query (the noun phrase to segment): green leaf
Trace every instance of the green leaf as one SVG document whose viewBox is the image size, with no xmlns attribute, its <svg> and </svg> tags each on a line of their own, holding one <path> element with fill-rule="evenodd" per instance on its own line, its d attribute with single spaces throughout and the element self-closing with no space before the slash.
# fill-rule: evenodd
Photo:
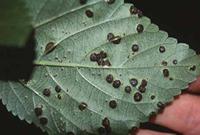
<svg viewBox="0 0 200 135">
<path fill-rule="evenodd" d="M 0 36 L 0 46 L 13 47 L 23 47 L 27 41 L 30 35 L 32 29 L 30 13 L 29 12 L 30 10 L 26 7 L 25 0 L 2 0 L 0 6 L 0 15 L 1 19 L 0 24 L 1 31 Z"/>
<path fill-rule="evenodd" d="M 98 130 L 104 131 L 105 127 L 107 132 L 111 126 L 112 134 L 126 135 L 129 130 L 139 126 L 141 122 L 145 122 L 149 120 L 150 115 L 156 113 L 161 109 L 163 109 L 166 103 L 173 101 L 175 95 L 179 95 L 182 89 L 188 88 L 188 84 L 196 80 L 196 76 L 200 74 L 200 60 L 194 51 L 189 49 L 188 45 L 181 43 L 177 43 L 177 39 L 169 38 L 167 33 L 161 30 L 146 17 L 142 17 L 137 14 L 130 14 L 131 4 L 124 4 L 123 0 L 118 0 L 111 4 L 103 0 L 87 0 L 86 4 L 80 4 L 78 0 L 71 0 L 65 1 L 61 0 L 41 1 L 37 0 L 35 1 L 27 0 L 27 4 L 32 10 L 36 35 L 37 45 L 36 47 L 37 57 L 34 63 L 35 68 L 31 78 L 28 82 L 24 80 L 17 82 L 0 82 L 0 98 L 7 107 L 14 115 L 18 115 L 21 120 L 25 119 L 29 123 L 34 123 L 42 129 L 50 134 L 64 134 L 72 132 L 77 135 L 98 134 Z M 90 61 L 97 59 L 100 55 L 104 59 L 98 62 Z M 131 86 L 131 91 L 127 88 L 125 93 L 125 86 Z M 108 118 L 110 124 L 105 125 Z"/>
</svg>

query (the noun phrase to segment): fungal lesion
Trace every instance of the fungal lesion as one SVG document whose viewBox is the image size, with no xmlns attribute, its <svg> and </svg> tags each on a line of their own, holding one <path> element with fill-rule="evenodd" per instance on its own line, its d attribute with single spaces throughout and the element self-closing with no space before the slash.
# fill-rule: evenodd
<svg viewBox="0 0 200 135">
<path fill-rule="evenodd" d="M 102 121 L 102 126 L 104 127 L 105 131 L 106 134 L 111 133 L 112 129 L 110 125 L 110 122 L 108 118 L 106 116 Z"/>
<path fill-rule="evenodd" d="M 143 16 L 143 12 L 136 7 L 137 6 L 132 5 L 130 8 L 130 14 L 133 15 L 138 15 L 138 18 L 142 18 Z"/>
<path fill-rule="evenodd" d="M 115 0 L 107 0 L 105 1 L 109 4 L 114 4 L 115 2 Z"/>
<path fill-rule="evenodd" d="M 132 90 L 130 86 L 126 86 L 125 88 L 125 92 L 129 94 L 130 94 Z"/>
<path fill-rule="evenodd" d="M 157 116 L 157 113 L 153 111 L 149 114 L 150 119 L 151 118 L 153 118 Z"/>
<path fill-rule="evenodd" d="M 60 101 L 62 98 L 63 97 L 59 94 L 58 93 L 57 97 Z"/>
<path fill-rule="evenodd" d="M 42 115 L 43 111 L 42 108 L 38 107 L 36 107 L 34 111 L 36 116 L 38 117 Z"/>
<path fill-rule="evenodd" d="M 98 62 L 96 63 L 100 66 L 111 66 L 111 64 L 109 60 L 110 59 L 104 59 L 107 58 L 107 53 L 104 51 L 99 52 L 101 53 L 92 53 L 90 56 L 90 60 L 93 62 Z"/>
<path fill-rule="evenodd" d="M 49 88 L 45 88 L 43 91 L 43 95 L 46 97 L 49 97 L 51 94 L 51 92 Z"/>
<path fill-rule="evenodd" d="M 48 42 L 45 48 L 45 50 L 43 54 L 44 55 L 51 53 L 53 50 L 54 52 L 54 50 L 57 46 L 58 45 L 54 42 Z"/>
<path fill-rule="evenodd" d="M 159 51 L 160 53 L 164 53 L 166 50 L 164 46 L 163 45 L 159 47 Z"/>
<path fill-rule="evenodd" d="M 164 61 L 160 64 L 163 66 L 167 66 L 169 64 L 165 61 Z"/>
<path fill-rule="evenodd" d="M 62 89 L 61 88 L 59 85 L 56 85 L 55 90 L 57 93 L 60 93 Z"/>
<path fill-rule="evenodd" d="M 153 100 L 157 97 L 155 95 L 151 95 L 150 99 L 151 97 L 151 100 Z"/>
<path fill-rule="evenodd" d="M 109 103 L 109 105 L 112 109 L 116 109 L 117 107 L 117 102 L 115 100 L 111 100 Z"/>
<path fill-rule="evenodd" d="M 163 76 L 165 77 L 169 77 L 169 70 L 167 69 L 163 69 Z"/>
<path fill-rule="evenodd" d="M 113 75 L 110 74 L 106 76 L 106 80 L 108 83 L 112 83 L 114 79 Z"/>
<path fill-rule="evenodd" d="M 163 109 L 165 108 L 165 104 L 161 102 L 158 102 L 157 104 L 158 108 Z"/>
<path fill-rule="evenodd" d="M 121 81 L 119 80 L 115 80 L 113 83 L 113 87 L 115 88 L 119 88 L 121 85 Z"/>
<path fill-rule="evenodd" d="M 40 124 L 42 125 L 46 125 L 48 122 L 48 118 L 41 116 L 43 115 L 43 111 L 42 108 L 43 110 L 43 105 L 40 106 L 42 107 L 36 107 L 34 110 L 36 117 L 40 118 L 39 119 Z"/>
<path fill-rule="evenodd" d="M 107 38 L 108 41 L 114 44 L 119 44 L 121 42 L 122 38 L 121 36 L 116 36 L 112 33 L 108 33 Z"/>
<path fill-rule="evenodd" d="M 138 89 L 141 93 L 145 93 L 146 92 L 146 88 L 148 83 L 146 79 L 142 79 L 140 86 L 139 85 Z"/>
<path fill-rule="evenodd" d="M 135 43 L 132 47 L 133 55 L 134 53 L 139 51 L 139 46 L 136 44 Z"/>
<path fill-rule="evenodd" d="M 92 18 L 94 15 L 93 11 L 90 9 L 89 9 L 85 11 L 85 13 L 88 18 Z"/>
<path fill-rule="evenodd" d="M 175 59 L 175 61 L 174 59 L 172 63 L 175 65 L 179 64 L 178 63 L 178 60 Z"/>
<path fill-rule="evenodd" d="M 48 123 L 48 119 L 45 117 L 41 117 L 39 120 L 41 125 L 46 125 Z"/>
<path fill-rule="evenodd" d="M 138 33 L 142 33 L 144 30 L 144 26 L 142 24 L 138 24 L 137 28 L 136 29 Z"/>
<path fill-rule="evenodd" d="M 87 0 L 79 0 L 79 2 L 82 6 L 83 5 L 87 3 Z"/>
<path fill-rule="evenodd" d="M 196 70 L 196 66 L 192 66 L 188 69 L 190 69 L 190 71 L 195 71 Z"/>
<path fill-rule="evenodd" d="M 138 80 L 135 78 L 131 78 L 129 81 L 132 86 L 135 87 L 138 85 Z"/>
<path fill-rule="evenodd" d="M 86 103 L 82 102 L 81 102 L 78 107 L 80 111 L 81 111 L 85 110 L 88 106 Z"/>
<path fill-rule="evenodd" d="M 134 126 L 129 130 L 129 133 L 135 133 L 138 129 L 138 127 Z"/>
<path fill-rule="evenodd" d="M 136 102 L 140 102 L 141 101 L 143 96 L 142 95 L 140 92 L 136 92 L 134 95 L 134 101 Z"/>
</svg>

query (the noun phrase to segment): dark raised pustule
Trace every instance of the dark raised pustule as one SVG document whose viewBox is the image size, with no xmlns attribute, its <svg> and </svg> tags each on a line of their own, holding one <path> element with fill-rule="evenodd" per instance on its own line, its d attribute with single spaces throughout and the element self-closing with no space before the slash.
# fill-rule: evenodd
<svg viewBox="0 0 200 135">
<path fill-rule="evenodd" d="M 160 46 L 159 49 L 160 53 L 164 53 L 165 51 L 165 47 L 164 46 Z"/>
<path fill-rule="evenodd" d="M 80 4 L 83 4 L 81 5 L 86 4 L 87 0 L 79 0 Z"/>
<path fill-rule="evenodd" d="M 100 127 L 99 129 L 98 127 L 98 133 L 101 135 L 105 133 L 105 128 L 104 127 Z"/>
<path fill-rule="evenodd" d="M 152 117 L 156 117 L 157 113 L 155 112 L 151 112 L 149 116 L 152 118 Z"/>
<path fill-rule="evenodd" d="M 97 62 L 100 67 L 102 65 L 103 66 L 105 61 L 103 59 L 99 59 L 101 60 L 97 60 L 99 61 Z"/>
<path fill-rule="evenodd" d="M 106 80 L 108 83 L 112 83 L 114 79 L 113 75 L 109 74 L 108 76 L 107 74 Z"/>
<path fill-rule="evenodd" d="M 141 24 L 140 23 L 137 27 L 137 31 L 138 33 L 142 33 L 144 29 L 144 26 Z"/>
<path fill-rule="evenodd" d="M 134 126 L 128 131 L 131 133 L 133 133 L 137 131 L 139 129 L 135 126 Z"/>
<path fill-rule="evenodd" d="M 143 79 L 141 83 L 142 86 L 145 87 L 146 87 L 148 83 L 147 84 L 147 80 Z"/>
<path fill-rule="evenodd" d="M 196 66 L 194 66 L 190 67 L 191 72 L 192 71 L 195 71 L 196 70 Z"/>
<path fill-rule="evenodd" d="M 158 102 L 157 105 L 160 109 L 164 109 L 165 108 L 165 104 L 161 103 L 163 102 Z"/>
<path fill-rule="evenodd" d="M 86 103 L 82 102 L 78 107 L 80 111 L 81 110 L 82 111 L 86 109 L 88 105 Z"/>
<path fill-rule="evenodd" d="M 111 64 L 109 60 L 104 61 L 102 62 L 102 66 L 111 66 Z"/>
<path fill-rule="evenodd" d="M 43 113 L 42 108 L 37 108 L 39 107 L 35 108 L 35 113 L 37 117 L 42 115 L 42 111 Z"/>
<path fill-rule="evenodd" d="M 107 0 L 108 5 L 109 4 L 112 4 L 116 1 L 114 0 Z"/>
<path fill-rule="evenodd" d="M 67 135 L 76 135 L 74 133 L 70 131 L 71 132 L 67 132 Z"/>
<path fill-rule="evenodd" d="M 132 5 L 130 8 L 130 13 L 133 14 L 137 14 L 138 13 L 138 9 L 134 6 Z"/>
<path fill-rule="evenodd" d="M 142 99 L 142 95 L 138 92 L 134 94 L 134 99 L 136 102 L 140 102 Z"/>
<path fill-rule="evenodd" d="M 120 36 L 116 36 L 110 41 L 114 44 L 119 44 L 120 43 L 122 38 Z"/>
<path fill-rule="evenodd" d="M 138 13 L 138 18 L 142 18 L 143 16 L 143 12 L 139 10 Z"/>
<path fill-rule="evenodd" d="M 47 43 L 47 44 L 45 48 L 45 53 L 49 53 L 53 51 L 55 48 L 56 47 L 54 42 L 51 42 Z"/>
<path fill-rule="evenodd" d="M 90 57 L 91 62 L 92 61 L 96 61 L 99 66 L 111 66 L 111 64 L 109 60 L 108 59 L 106 60 L 102 60 L 107 57 L 107 53 L 103 51 L 101 51 L 101 52 L 97 54 L 95 53 L 91 54 Z"/>
<path fill-rule="evenodd" d="M 59 93 L 61 92 L 61 88 L 58 84 L 55 88 L 55 90 L 58 94 Z"/>
<path fill-rule="evenodd" d="M 179 63 L 178 62 L 177 60 L 173 60 L 173 64 L 175 65 Z"/>
<path fill-rule="evenodd" d="M 152 94 L 151 99 L 154 100 L 155 98 L 154 94 L 153 96 Z"/>
<path fill-rule="evenodd" d="M 115 34 L 109 33 L 108 32 L 107 39 L 108 41 L 113 43 L 114 44 L 119 44 L 121 41 L 122 37 L 118 36 L 113 35 Z"/>
<path fill-rule="evenodd" d="M 164 69 L 163 72 L 164 77 L 168 77 L 169 75 L 169 70 L 168 69 Z"/>
<path fill-rule="evenodd" d="M 59 93 L 57 97 L 60 101 L 62 98 L 60 94 Z"/>
<path fill-rule="evenodd" d="M 114 37 L 114 34 L 110 33 L 107 35 L 107 40 L 110 41 L 113 39 L 114 39 L 115 35 Z"/>
<path fill-rule="evenodd" d="M 163 61 L 162 64 L 163 66 L 167 66 L 169 64 L 165 61 Z"/>
<path fill-rule="evenodd" d="M 132 51 L 135 52 L 139 51 L 139 46 L 136 44 L 135 43 L 132 47 Z"/>
<path fill-rule="evenodd" d="M 90 60 L 93 61 L 97 61 L 97 54 L 96 53 L 92 53 L 90 56 Z"/>
<path fill-rule="evenodd" d="M 111 100 L 109 103 L 109 106 L 113 109 L 115 109 L 117 106 L 117 102 L 115 100 Z"/>
<path fill-rule="evenodd" d="M 113 87 L 115 88 L 119 88 L 121 84 L 120 80 L 115 80 L 113 83 Z"/>
<path fill-rule="evenodd" d="M 48 123 L 48 119 L 46 117 L 42 117 L 40 118 L 40 122 L 42 125 L 46 125 Z"/>
<path fill-rule="evenodd" d="M 138 89 L 141 93 L 145 93 L 146 91 L 146 87 L 142 85 L 140 85 Z"/>
<path fill-rule="evenodd" d="M 107 57 L 107 53 L 103 51 L 101 51 L 100 54 L 103 59 Z"/>
<path fill-rule="evenodd" d="M 106 117 L 105 117 L 102 122 L 102 124 L 104 127 L 109 126 L 110 126 L 110 122 L 108 118 Z"/>
<path fill-rule="evenodd" d="M 97 62 L 104 59 L 102 57 L 99 52 L 98 54 L 96 54 L 97 59 L 96 60 Z"/>
<path fill-rule="evenodd" d="M 48 97 L 52 94 L 51 93 L 50 89 L 44 89 L 43 91 L 43 95 Z"/>
<path fill-rule="evenodd" d="M 92 18 L 94 15 L 94 13 L 90 10 L 86 10 L 85 14 L 86 14 L 88 18 Z"/>
<path fill-rule="evenodd" d="M 127 93 L 131 93 L 131 89 L 132 90 L 130 86 L 126 86 L 125 89 L 126 94 Z"/>
<path fill-rule="evenodd" d="M 137 86 L 138 82 L 137 79 L 133 78 L 129 80 L 130 84 L 134 87 Z"/>
</svg>

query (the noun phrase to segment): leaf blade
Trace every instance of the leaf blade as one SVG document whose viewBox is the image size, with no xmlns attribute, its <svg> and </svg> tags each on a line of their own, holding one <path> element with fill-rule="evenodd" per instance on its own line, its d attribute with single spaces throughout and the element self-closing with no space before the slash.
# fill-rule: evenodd
<svg viewBox="0 0 200 135">
<path fill-rule="evenodd" d="M 188 46 L 178 44 L 176 40 L 168 37 L 167 33 L 160 31 L 156 25 L 150 23 L 149 19 L 145 17 L 139 19 L 136 15 L 130 15 L 129 10 L 130 5 L 124 4 L 121 5 L 122 1 L 113 6 L 114 8 L 110 9 L 106 2 L 102 1 L 94 8 L 92 4 L 86 8 L 80 8 L 77 13 L 73 12 L 71 16 L 80 15 L 80 18 L 70 17 L 68 31 L 72 31 L 70 34 L 62 36 L 63 27 L 61 27 L 68 18 L 62 17 L 53 21 L 51 27 L 46 23 L 36 28 L 37 50 L 38 54 L 35 63 L 35 70 L 30 81 L 26 84 L 20 83 L 14 84 L 20 87 L 37 94 L 29 101 L 36 99 L 33 108 L 43 106 L 43 117 L 49 118 L 47 125 L 41 125 L 38 118 L 36 118 L 34 112 L 31 113 L 32 119 L 35 124 L 51 134 L 64 134 L 67 132 L 73 132 L 77 134 L 97 134 L 98 128 L 102 126 L 102 120 L 106 117 L 109 119 L 113 134 L 127 134 L 128 130 L 135 126 L 139 127 L 139 123 L 147 121 L 151 112 L 158 112 L 159 108 L 157 105 L 160 101 L 164 104 L 172 101 L 173 97 L 181 93 L 181 89 L 186 88 L 190 82 L 194 81 L 199 72 L 199 67 L 200 61 L 192 50 L 189 50 Z M 113 66 L 108 67 L 100 66 L 95 62 L 90 62 L 90 55 L 93 53 L 99 53 L 103 50 L 107 53 L 107 57 Z M 145 93 L 141 93 L 143 98 L 140 102 L 134 101 L 134 96 L 139 90 L 139 86 L 145 78 L 148 84 Z M 93 9 L 94 15 L 101 9 L 102 6 L 106 14 L 101 14 L 100 21 L 94 20 L 85 16 L 85 11 L 89 9 Z M 107 41 L 107 35 L 109 32 L 122 37 L 120 44 L 116 45 Z M 107 83 L 106 78 L 107 74 L 112 74 L 115 80 L 120 80 L 122 85 L 118 88 L 113 88 L 113 84 Z M 45 45 L 51 41 L 57 44 L 56 48 L 51 53 L 45 54 Z M 134 77 L 139 81 L 137 87 L 132 87 L 128 80 Z M 133 54 L 131 47 L 136 43 L 139 45 L 139 51 Z M 124 92 L 124 86 L 130 85 L 132 89 L 132 93 L 128 94 Z M 117 104 L 117 109 L 112 109 L 109 105 L 109 101 L 115 100 Z M 138 24 L 143 24 L 144 28 L 143 34 L 136 31 Z M 51 97 L 46 97 L 43 93 L 44 89 L 51 89 Z M 87 108 L 81 112 L 79 109 L 81 102 L 87 103 Z M 166 67 L 169 71 L 169 77 L 163 77 L 163 71 Z M 61 86 L 62 93 L 55 93 L 55 86 Z M 165 46 L 165 52 L 160 54 L 159 50 L 160 46 Z M 173 59 L 178 59 L 178 65 L 173 65 Z M 86 20 L 88 24 L 86 28 L 82 22 Z M 196 70 L 192 71 L 190 66 L 196 66 Z M 167 61 L 167 66 L 162 65 L 163 61 Z M 125 18 L 121 12 L 122 10 L 125 14 Z M 156 97 L 152 101 L 152 96 Z M 57 98 L 60 94 L 61 99 Z M 78 20 L 79 24 L 75 25 Z"/>
<path fill-rule="evenodd" d="M 11 47 L 15 47 L 19 48 L 24 47 L 24 46 L 28 39 L 30 35 L 32 29 L 32 25 L 31 18 L 29 14 L 29 10 L 26 6 L 23 0 L 16 1 L 14 0 L 6 0 L 1 3 L 1 8 L 0 13 L 1 19 L 0 26 L 2 31 L 0 35 L 0 45 L 2 46 Z"/>
</svg>

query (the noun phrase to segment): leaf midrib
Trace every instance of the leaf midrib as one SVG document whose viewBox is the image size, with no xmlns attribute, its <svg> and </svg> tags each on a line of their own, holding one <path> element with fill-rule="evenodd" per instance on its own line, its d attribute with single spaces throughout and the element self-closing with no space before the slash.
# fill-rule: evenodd
<svg viewBox="0 0 200 135">
<path fill-rule="evenodd" d="M 108 66 L 110 67 L 104 66 L 105 67 L 101 66 L 95 66 L 87 65 L 77 64 L 71 63 L 73 64 L 68 63 L 64 63 L 52 62 L 44 62 L 46 61 L 42 62 L 35 61 L 32 63 L 36 66 L 43 66 L 58 67 L 68 67 L 81 68 L 85 68 L 100 69 L 139 69 L 152 68 L 156 68 L 160 67 L 158 68 L 169 67 L 185 67 L 196 66 L 200 66 L 200 62 L 198 65 L 197 63 L 189 65 L 172 65 L 164 66 L 160 65 L 156 66 L 152 66 L 136 67 L 128 67 L 112 66 Z"/>
</svg>

